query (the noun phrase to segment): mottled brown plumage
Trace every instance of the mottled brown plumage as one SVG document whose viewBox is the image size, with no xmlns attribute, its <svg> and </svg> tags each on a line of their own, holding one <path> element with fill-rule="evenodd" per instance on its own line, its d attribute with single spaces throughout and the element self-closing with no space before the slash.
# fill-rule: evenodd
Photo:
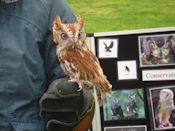
<svg viewBox="0 0 175 131">
<path fill-rule="evenodd" d="M 71 81 L 77 82 L 79 85 L 80 89 L 84 88 L 88 89 L 90 87 L 95 86 L 97 90 L 97 94 L 100 105 L 102 105 L 104 97 L 106 96 L 106 93 L 111 95 L 112 91 L 111 93 L 112 86 L 109 82 L 104 74 L 99 62 L 95 55 L 90 51 L 86 43 L 86 34 L 83 27 L 83 21 L 82 17 L 78 16 L 77 17 L 77 22 L 76 22 L 72 24 L 66 24 L 62 23 L 59 17 L 56 18 L 53 23 L 53 39 L 54 41 L 57 45 L 57 55 L 61 64 L 61 66 L 65 73 L 69 76 Z"/>
</svg>

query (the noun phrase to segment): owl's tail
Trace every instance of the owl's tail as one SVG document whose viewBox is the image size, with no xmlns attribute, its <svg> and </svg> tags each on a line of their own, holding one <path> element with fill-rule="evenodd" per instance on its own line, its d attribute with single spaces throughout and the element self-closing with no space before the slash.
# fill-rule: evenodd
<svg viewBox="0 0 175 131">
<path fill-rule="evenodd" d="M 100 106 L 102 106 L 105 98 L 107 94 L 108 95 L 111 96 L 112 94 L 112 86 L 106 78 L 105 76 L 104 78 L 99 80 L 100 81 L 95 82 L 94 84 L 96 88 L 98 100 Z"/>
</svg>

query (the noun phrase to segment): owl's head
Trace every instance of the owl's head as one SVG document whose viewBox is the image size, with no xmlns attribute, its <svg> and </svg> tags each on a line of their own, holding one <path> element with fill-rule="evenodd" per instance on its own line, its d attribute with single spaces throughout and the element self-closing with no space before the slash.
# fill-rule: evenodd
<svg viewBox="0 0 175 131">
<path fill-rule="evenodd" d="M 157 45 L 155 41 L 151 41 L 149 44 L 150 49 L 152 53 L 151 52 L 152 56 L 156 57 L 160 57 L 160 49 Z"/>
<path fill-rule="evenodd" d="M 174 96 L 174 94 L 172 90 L 168 89 L 162 89 L 160 92 L 159 97 L 159 101 L 162 101 L 160 102 L 164 101 L 168 101 L 173 100 Z"/>
<path fill-rule="evenodd" d="M 75 23 L 62 23 L 61 19 L 59 18 L 61 17 L 56 17 L 53 23 L 53 28 L 52 26 L 53 32 L 53 40 L 55 43 L 56 44 L 60 47 L 72 47 L 72 48 L 76 47 L 80 47 L 84 45 L 86 40 L 86 33 L 85 33 L 83 25 L 84 25 L 83 18 L 80 16 L 76 16 L 77 20 Z"/>
</svg>

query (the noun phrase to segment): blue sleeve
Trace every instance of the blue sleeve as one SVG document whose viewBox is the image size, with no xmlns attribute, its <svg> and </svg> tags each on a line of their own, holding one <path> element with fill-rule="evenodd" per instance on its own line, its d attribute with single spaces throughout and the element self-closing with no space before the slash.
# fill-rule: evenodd
<svg viewBox="0 0 175 131">
<path fill-rule="evenodd" d="M 66 76 L 62 70 L 60 66 L 60 64 L 56 55 L 56 47 L 54 43 L 53 44 L 52 33 L 52 25 L 53 21 L 56 16 L 60 16 L 63 22 L 67 23 L 71 23 L 75 21 L 75 17 L 73 12 L 69 5 L 67 4 L 66 0 L 47 0 L 46 3 L 46 4 L 48 11 L 48 16 L 49 14 L 48 21 L 48 31 L 46 37 L 46 41 L 44 49 L 44 52 L 45 68 L 48 79 L 48 81 L 50 84 L 53 80 L 64 77 Z"/>
<path fill-rule="evenodd" d="M 49 31 L 47 34 L 47 37 L 44 51 L 45 55 L 44 53 L 45 67 L 46 74 L 47 76 L 48 84 L 50 84 L 53 80 L 61 78 L 66 77 L 66 76 L 62 69 L 61 68 L 60 63 L 56 55 L 56 47 L 54 43 L 53 44 L 52 36 L 52 32 Z"/>
</svg>

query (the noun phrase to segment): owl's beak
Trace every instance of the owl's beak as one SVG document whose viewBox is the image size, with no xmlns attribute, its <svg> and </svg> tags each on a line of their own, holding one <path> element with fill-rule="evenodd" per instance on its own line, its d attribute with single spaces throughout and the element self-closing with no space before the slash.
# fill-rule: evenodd
<svg viewBox="0 0 175 131">
<path fill-rule="evenodd" d="M 78 39 L 77 37 L 74 41 L 74 43 L 78 43 Z"/>
<path fill-rule="evenodd" d="M 75 45 L 78 41 L 78 37 L 76 36 L 74 36 L 73 42 Z"/>
</svg>

